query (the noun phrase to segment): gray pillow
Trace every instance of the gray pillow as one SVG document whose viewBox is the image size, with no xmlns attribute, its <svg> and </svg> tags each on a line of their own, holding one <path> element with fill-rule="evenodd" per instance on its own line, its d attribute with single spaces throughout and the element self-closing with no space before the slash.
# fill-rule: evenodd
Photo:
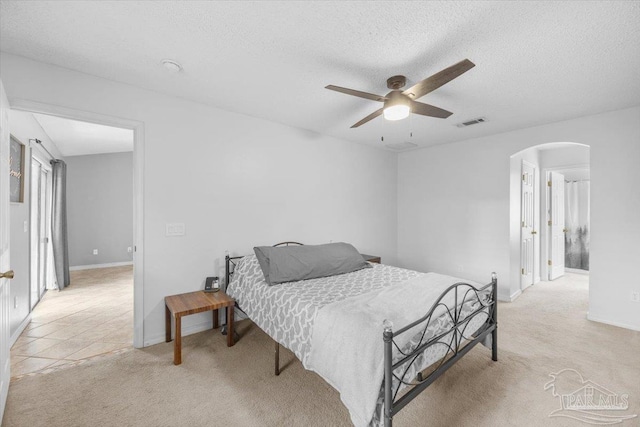
<svg viewBox="0 0 640 427">
<path fill-rule="evenodd" d="M 272 247 L 263 246 L 261 247 L 254 247 L 254 252 L 258 261 L 264 276 L 266 282 L 271 285 L 269 274 L 270 263 L 269 262 L 269 251 Z"/>
<path fill-rule="evenodd" d="M 339 275 L 371 267 L 369 263 L 365 261 L 359 252 L 351 245 L 347 243 L 329 243 L 331 244 L 280 247 L 269 247 L 263 246 L 253 248 L 264 275 L 266 282 L 270 285 L 287 282 Z"/>
</svg>

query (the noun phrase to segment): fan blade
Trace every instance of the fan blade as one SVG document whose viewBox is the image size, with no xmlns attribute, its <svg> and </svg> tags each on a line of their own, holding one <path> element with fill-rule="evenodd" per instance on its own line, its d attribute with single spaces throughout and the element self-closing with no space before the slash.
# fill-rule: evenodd
<svg viewBox="0 0 640 427">
<path fill-rule="evenodd" d="M 415 101 L 411 101 L 411 112 L 416 114 L 433 117 L 440 118 L 446 118 L 453 114 L 452 112 L 443 109 L 427 104 Z"/>
<path fill-rule="evenodd" d="M 355 128 L 360 126 L 365 123 L 379 116 L 383 113 L 383 109 L 379 109 L 367 116 L 352 126 L 351 127 L 351 128 Z"/>
<path fill-rule="evenodd" d="M 386 98 L 386 97 L 378 95 L 346 88 L 341 87 L 332 85 L 329 85 L 324 88 L 350 95 L 375 101 L 383 102 Z"/>
<path fill-rule="evenodd" d="M 466 59 L 455 64 L 425 79 L 406 90 L 402 93 L 416 99 L 417 99 L 429 93 L 458 77 L 475 66 L 470 60 Z"/>
</svg>

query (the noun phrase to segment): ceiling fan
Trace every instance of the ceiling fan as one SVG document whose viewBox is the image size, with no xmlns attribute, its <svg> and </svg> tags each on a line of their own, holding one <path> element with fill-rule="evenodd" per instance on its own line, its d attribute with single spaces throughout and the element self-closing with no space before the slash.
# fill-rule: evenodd
<svg viewBox="0 0 640 427">
<path fill-rule="evenodd" d="M 366 99 L 385 103 L 382 107 L 350 127 L 352 128 L 358 127 L 381 115 L 388 120 L 400 120 L 408 117 L 410 113 L 439 118 L 447 118 L 453 113 L 435 106 L 415 101 L 419 98 L 431 92 L 458 77 L 475 66 L 470 60 L 465 59 L 417 83 L 408 89 L 401 91 L 407 82 L 405 76 L 399 75 L 387 78 L 387 87 L 392 90 L 387 95 L 383 96 L 332 85 L 325 86 L 328 89 Z"/>
</svg>

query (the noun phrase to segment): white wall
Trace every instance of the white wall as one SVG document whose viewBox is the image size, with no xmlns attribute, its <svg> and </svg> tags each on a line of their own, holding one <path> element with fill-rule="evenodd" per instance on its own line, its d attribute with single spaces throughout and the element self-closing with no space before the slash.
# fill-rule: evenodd
<svg viewBox="0 0 640 427">
<path fill-rule="evenodd" d="M 60 154 L 55 145 L 39 125 L 32 114 L 18 111 L 10 110 L 9 114 L 10 128 L 10 133 L 25 145 L 24 198 L 24 203 L 10 203 L 10 237 L 11 267 L 15 273 L 15 277 L 11 281 L 10 331 L 13 338 L 19 333 L 18 328 L 27 317 L 30 311 L 29 299 L 30 291 L 30 252 L 29 236 L 30 224 L 31 164 L 32 150 L 40 154 L 41 158 L 48 159 L 47 155 L 36 145 L 28 143 L 30 139 L 39 139 L 48 150 L 57 157 L 61 158 Z M 17 308 L 13 305 L 17 297 Z"/>
<path fill-rule="evenodd" d="M 90 265 L 131 262 L 134 254 L 128 252 L 128 248 L 133 246 L 133 152 L 128 152 L 75 156 L 67 156 L 65 160 L 67 164 L 67 203 L 69 254 L 69 265 L 73 267 Z M 94 249 L 98 249 L 98 255 L 93 254 Z"/>
<path fill-rule="evenodd" d="M 590 162 L 590 151 L 589 147 L 578 145 L 573 145 L 550 149 L 540 150 L 540 164 L 543 169 L 560 168 L 565 168 L 573 166 L 588 166 Z"/>
<path fill-rule="evenodd" d="M 591 202 L 590 291 L 589 318 L 640 330 L 640 305 L 630 301 L 631 292 L 640 288 L 636 266 L 640 256 L 640 223 L 637 216 L 640 211 L 640 169 L 637 165 L 640 155 L 640 107 L 628 109 L 504 133 L 400 154 L 398 164 L 398 260 L 403 266 L 424 271 L 438 271 L 487 282 L 491 271 L 498 271 L 501 299 L 509 298 L 512 284 L 510 279 L 509 222 L 510 156 L 526 148 L 549 142 L 575 142 L 590 145 L 591 173 Z"/>
<path fill-rule="evenodd" d="M 224 251 L 229 250 L 233 254 L 247 254 L 254 245 L 272 244 L 284 240 L 294 240 L 312 244 L 333 241 L 350 241 L 362 252 L 381 255 L 384 261 L 393 264 L 396 260 L 396 228 L 397 154 L 218 109 L 3 53 L 0 59 L 0 74 L 10 100 L 22 99 L 144 122 L 145 146 L 144 173 L 144 343 L 161 342 L 164 338 L 164 296 L 202 288 L 205 276 L 222 274 Z M 187 235 L 181 237 L 165 237 L 165 223 L 185 222 Z M 211 322 L 209 314 L 186 317 L 183 324 L 186 329 L 203 322 Z"/>
<path fill-rule="evenodd" d="M 640 256 L 640 224 L 636 218 L 640 208 L 640 170 L 636 164 L 640 156 L 640 111 L 639 107 L 399 154 L 397 162 L 395 154 L 178 99 L 3 53 L 0 59 L 0 74 L 10 99 L 23 99 L 144 122 L 145 134 L 144 204 L 145 256 L 144 287 L 145 343 L 163 340 L 163 296 L 198 289 L 207 275 L 222 273 L 224 249 L 236 254 L 246 254 L 252 246 L 290 239 L 311 243 L 342 240 L 351 242 L 363 252 L 382 255 L 384 262 L 425 271 L 437 271 L 488 282 L 491 270 L 499 273 L 501 297 L 509 297 L 509 188 L 510 156 L 528 147 L 549 142 L 579 142 L 591 146 L 592 212 L 590 318 L 640 329 L 640 306 L 630 301 L 631 290 L 639 287 L 635 266 Z M 170 238 L 164 236 L 166 222 L 185 222 L 187 236 Z M 186 317 L 186 328 L 210 317 Z"/>
</svg>

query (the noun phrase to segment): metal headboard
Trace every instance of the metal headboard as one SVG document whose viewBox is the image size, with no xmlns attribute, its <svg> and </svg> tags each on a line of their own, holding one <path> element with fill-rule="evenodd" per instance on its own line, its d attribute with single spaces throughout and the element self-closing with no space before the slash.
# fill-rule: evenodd
<svg viewBox="0 0 640 427">
<path fill-rule="evenodd" d="M 305 244 L 291 241 L 288 241 L 286 242 L 277 243 L 271 247 L 288 246 L 293 245 L 297 245 L 301 246 Z"/>
</svg>

